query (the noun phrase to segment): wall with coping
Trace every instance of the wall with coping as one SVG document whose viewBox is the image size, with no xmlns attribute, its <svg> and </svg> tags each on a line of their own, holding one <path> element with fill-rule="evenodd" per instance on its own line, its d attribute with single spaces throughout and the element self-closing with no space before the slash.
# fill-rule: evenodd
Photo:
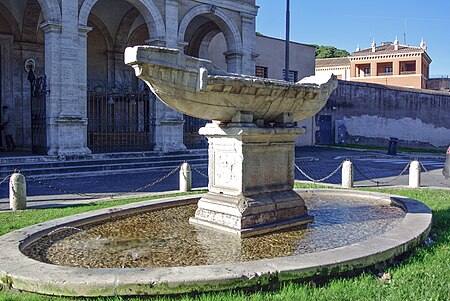
<svg viewBox="0 0 450 301">
<path fill-rule="evenodd" d="M 337 120 L 344 120 L 348 133 L 347 144 L 353 144 L 387 146 L 391 136 L 399 139 L 399 146 L 403 147 L 434 148 L 440 148 L 445 149 L 450 143 L 450 93 L 445 92 L 396 87 L 374 84 L 343 81 L 339 81 L 338 87 L 332 94 L 326 106 L 319 114 L 332 114 L 333 124 Z"/>
</svg>

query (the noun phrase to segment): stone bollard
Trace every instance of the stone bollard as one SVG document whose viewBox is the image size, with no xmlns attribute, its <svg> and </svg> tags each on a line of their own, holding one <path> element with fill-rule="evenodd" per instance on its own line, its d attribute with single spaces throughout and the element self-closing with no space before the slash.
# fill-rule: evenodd
<svg viewBox="0 0 450 301">
<path fill-rule="evenodd" d="M 180 182 L 180 191 L 182 192 L 186 192 L 191 191 L 192 187 L 192 177 L 190 165 L 186 162 L 181 165 L 179 176 Z"/>
<path fill-rule="evenodd" d="M 354 171 L 352 162 L 349 160 L 345 160 L 342 166 L 342 187 L 345 188 L 351 188 L 353 187 L 354 175 Z"/>
<path fill-rule="evenodd" d="M 26 210 L 26 184 L 25 177 L 20 173 L 16 172 L 11 175 L 9 183 L 9 188 L 10 210 Z"/>
<path fill-rule="evenodd" d="M 419 188 L 421 185 L 421 171 L 420 164 L 418 160 L 415 160 L 411 162 L 409 170 L 409 187 L 412 188 Z"/>
</svg>

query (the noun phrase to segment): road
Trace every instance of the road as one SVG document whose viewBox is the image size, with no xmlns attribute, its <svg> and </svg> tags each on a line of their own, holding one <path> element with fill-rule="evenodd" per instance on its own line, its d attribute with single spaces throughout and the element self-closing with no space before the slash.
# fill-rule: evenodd
<svg viewBox="0 0 450 301">
<path fill-rule="evenodd" d="M 338 170 L 335 174 L 326 179 L 323 183 L 334 184 L 341 184 L 341 171 L 339 167 L 343 161 L 348 158 L 352 161 L 355 171 L 355 186 L 408 185 L 408 173 L 407 169 L 402 177 L 398 177 L 415 155 L 388 156 L 379 152 L 364 152 L 352 150 L 314 147 L 296 149 L 296 164 L 301 171 L 295 170 L 296 180 L 308 180 L 307 176 L 315 180 L 319 180 L 329 176 L 332 172 Z M 99 197 L 138 191 L 140 194 L 146 193 L 178 190 L 178 171 L 168 176 L 170 170 L 159 171 L 101 175 L 78 177 L 65 177 L 42 180 L 40 184 L 28 177 L 27 182 L 27 195 L 38 200 L 52 200 L 56 204 L 62 204 Z M 450 187 L 450 180 L 445 180 L 441 173 L 444 163 L 444 156 L 422 155 L 419 160 L 428 172 L 422 173 L 422 183 L 426 186 Z M 207 165 L 193 167 L 193 188 L 207 187 Z M 0 186 L 0 209 L 6 209 L 8 202 L 8 185 L 5 183 Z M 151 185 L 162 178 L 161 182 Z"/>
</svg>

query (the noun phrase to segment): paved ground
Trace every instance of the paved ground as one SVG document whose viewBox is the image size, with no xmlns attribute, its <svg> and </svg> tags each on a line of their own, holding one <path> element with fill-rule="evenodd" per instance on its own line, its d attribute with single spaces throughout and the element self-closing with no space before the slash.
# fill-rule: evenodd
<svg viewBox="0 0 450 301">
<path fill-rule="evenodd" d="M 341 184 L 341 171 L 339 167 L 344 160 L 348 158 L 353 162 L 355 169 L 355 186 L 360 187 L 403 185 L 408 185 L 408 170 L 400 178 L 399 175 L 413 158 L 418 158 L 428 172 L 422 173 L 422 185 L 428 187 L 435 187 L 450 188 L 450 179 L 446 180 L 441 174 L 445 159 L 444 155 L 399 154 L 395 156 L 389 156 L 382 152 L 370 151 L 364 151 L 325 147 L 302 147 L 296 149 L 296 164 L 301 171 L 296 170 L 296 180 L 308 180 L 307 177 L 317 180 L 327 177 L 334 171 L 338 169 L 336 173 L 322 182 L 330 184 Z M 72 204 L 86 203 L 98 199 L 120 198 L 134 196 L 141 196 L 168 191 L 175 191 L 178 187 L 178 173 L 176 172 L 156 184 L 152 185 L 156 181 L 168 175 L 170 170 L 163 171 L 141 172 L 121 174 L 98 175 L 78 177 L 68 177 L 43 180 L 39 183 L 28 177 L 27 182 L 28 208 L 35 208 L 54 206 L 66 206 Z M 193 187 L 198 188 L 207 186 L 207 165 L 193 167 Z M 9 206 L 7 182 L 0 185 L 0 210 L 7 210 Z"/>
</svg>

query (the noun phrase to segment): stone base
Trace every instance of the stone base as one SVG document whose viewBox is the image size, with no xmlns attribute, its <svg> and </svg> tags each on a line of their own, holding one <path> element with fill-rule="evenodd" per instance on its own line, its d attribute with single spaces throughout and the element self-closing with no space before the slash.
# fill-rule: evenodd
<svg viewBox="0 0 450 301">
<path fill-rule="evenodd" d="M 198 208 L 194 217 L 190 219 L 190 223 L 196 225 L 239 235 L 241 237 L 248 237 L 300 226 L 313 221 L 313 218 L 307 214 L 307 209 L 301 196 L 292 190 L 288 191 L 267 193 L 251 196 L 233 196 L 214 193 L 209 193 L 198 201 Z"/>
<path fill-rule="evenodd" d="M 222 124 L 218 123 L 208 124 L 199 131 L 208 138 L 209 148 L 209 160 L 208 171 L 209 175 L 208 194 L 199 200 L 198 207 L 194 218 L 190 219 L 191 223 L 236 234 L 242 237 L 263 234 L 301 225 L 312 221 L 312 217 L 308 216 L 304 201 L 293 189 L 294 181 L 295 139 L 299 134 L 303 133 L 303 129 L 294 127 L 272 127 L 268 128 L 260 127 L 251 122 L 252 116 L 245 113 L 240 113 L 235 116 L 239 123 Z"/>
</svg>

